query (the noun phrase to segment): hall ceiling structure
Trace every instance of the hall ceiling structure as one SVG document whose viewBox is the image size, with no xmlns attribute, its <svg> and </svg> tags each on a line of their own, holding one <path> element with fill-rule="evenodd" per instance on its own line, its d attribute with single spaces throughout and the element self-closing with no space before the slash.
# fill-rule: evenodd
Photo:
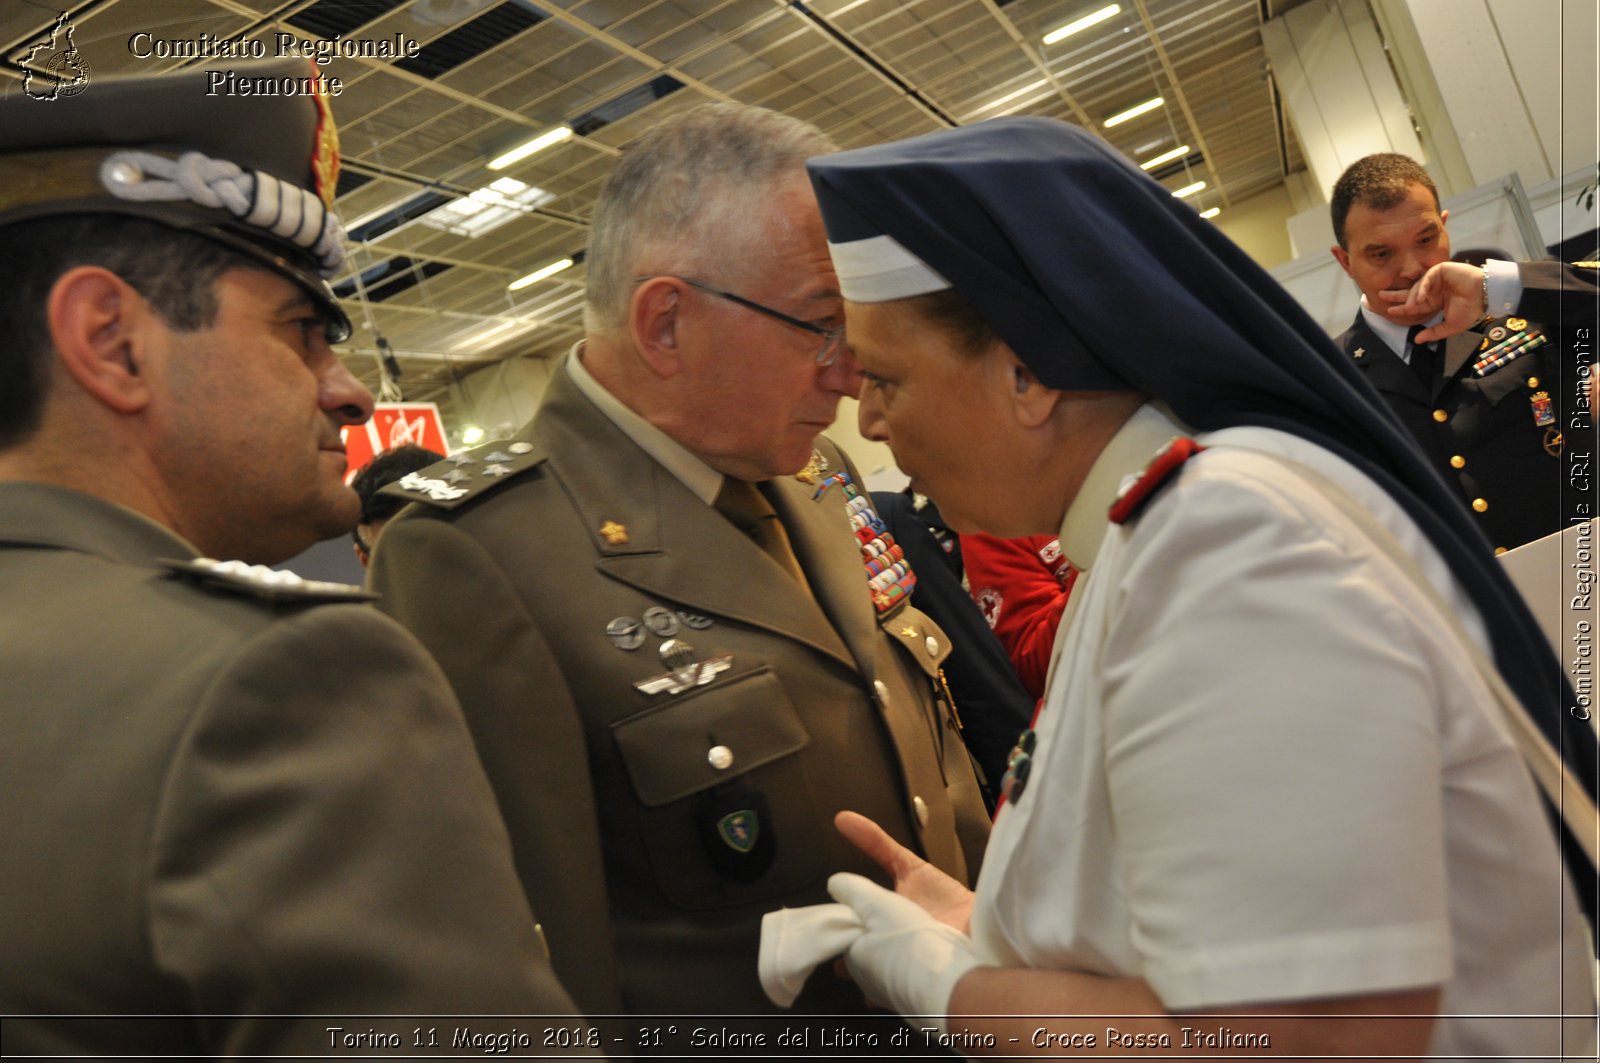
<svg viewBox="0 0 1600 1063">
<path fill-rule="evenodd" d="M 1262 44 L 1261 25 L 1302 0 L 1120 0 L 1118 12 L 1053 44 L 1042 43 L 1048 32 L 1108 6 L 1108 0 L 84 0 L 64 7 L 92 76 L 186 68 L 209 60 L 134 54 L 133 35 L 148 33 L 137 49 L 150 53 L 153 41 L 260 39 L 270 55 L 284 33 L 305 41 L 411 39 L 421 47 L 417 56 L 397 59 L 338 57 L 322 70 L 344 84 L 333 105 L 344 163 L 336 207 L 354 236 L 350 269 L 334 281 L 358 329 L 343 356 L 375 391 L 380 381 L 379 337 L 392 351 L 405 397 L 458 413 L 459 379 L 505 358 L 555 358 L 580 336 L 587 221 L 598 189 L 623 148 L 666 116 L 709 100 L 730 100 L 766 106 L 813 122 L 847 149 L 1009 114 L 1045 115 L 1084 124 L 1138 163 L 1187 147 L 1150 171 L 1172 190 L 1205 181 L 1187 200 L 1198 210 L 1228 207 L 1279 185 L 1305 163 L 1275 97 Z M 49 33 L 64 1 L 8 0 L 0 6 L 0 41 L 9 78 L 30 43 Z M 495 170 L 487 164 L 541 134 L 566 129 L 565 139 Z M 1165 104 L 1109 129 L 1104 119 L 1158 95 Z M 567 258 L 576 264 L 512 290 L 512 283 Z"/>
</svg>

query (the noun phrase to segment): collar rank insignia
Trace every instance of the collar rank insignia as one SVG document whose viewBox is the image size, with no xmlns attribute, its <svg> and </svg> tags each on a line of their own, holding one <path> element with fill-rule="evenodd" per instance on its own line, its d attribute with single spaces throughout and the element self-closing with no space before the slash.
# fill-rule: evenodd
<svg viewBox="0 0 1600 1063">
<path fill-rule="evenodd" d="M 613 520 L 607 520 L 599 527 L 598 532 L 607 544 L 615 546 L 628 544 L 630 540 L 626 526 Z"/>
<path fill-rule="evenodd" d="M 1123 486 L 1109 512 L 1109 519 L 1114 524 L 1124 524 L 1131 520 L 1148 500 L 1195 454 L 1205 449 L 1191 438 L 1180 436 L 1172 439 L 1157 453 L 1140 475 Z"/>
</svg>

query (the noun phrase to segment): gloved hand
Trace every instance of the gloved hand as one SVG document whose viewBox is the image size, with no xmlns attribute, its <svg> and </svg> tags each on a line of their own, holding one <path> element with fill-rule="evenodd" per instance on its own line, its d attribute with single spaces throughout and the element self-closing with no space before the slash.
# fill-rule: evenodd
<svg viewBox="0 0 1600 1063">
<path fill-rule="evenodd" d="M 764 992 L 773 1003 L 786 1009 L 792 1006 L 817 965 L 841 955 L 862 932 L 861 921 L 851 909 L 841 904 L 819 904 L 795 909 L 786 908 L 766 913 L 763 918 L 758 956 L 758 974 Z"/>
<path fill-rule="evenodd" d="M 983 965 L 976 955 L 970 937 L 938 921 L 916 903 L 853 873 L 836 873 L 828 880 L 829 895 L 852 909 L 865 928 L 845 952 L 846 968 L 868 997 L 891 1006 L 903 1016 L 929 1019 L 942 1033 L 947 1031 L 946 1015 L 955 984 L 972 968 Z"/>
</svg>

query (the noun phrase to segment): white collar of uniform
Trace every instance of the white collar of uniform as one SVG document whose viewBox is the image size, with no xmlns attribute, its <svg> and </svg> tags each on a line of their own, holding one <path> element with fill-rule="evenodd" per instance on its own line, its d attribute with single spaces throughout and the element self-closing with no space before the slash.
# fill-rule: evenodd
<svg viewBox="0 0 1600 1063">
<path fill-rule="evenodd" d="M 1148 401 L 1129 418 L 1111 439 L 1092 465 L 1080 489 L 1068 508 L 1060 529 L 1059 539 L 1064 553 L 1076 568 L 1087 571 L 1092 568 L 1107 531 L 1109 510 L 1116 500 L 1125 480 L 1140 473 L 1164 445 L 1175 436 L 1193 434 L 1162 404 Z"/>
<path fill-rule="evenodd" d="M 696 496 L 708 505 L 712 504 L 722 486 L 723 474 L 714 469 L 665 433 L 649 423 L 607 391 L 583 365 L 584 342 L 580 341 L 571 351 L 566 361 L 566 369 L 580 391 L 596 405 L 598 409 L 651 458 L 660 464 Z"/>
<path fill-rule="evenodd" d="M 1402 325 L 1386 317 L 1371 307 L 1363 294 L 1360 303 L 1360 312 L 1371 330 L 1403 361 L 1409 364 L 1409 352 L 1407 348 L 1408 326 Z M 1443 319 L 1444 315 L 1442 311 L 1425 323 L 1430 327 Z"/>
</svg>

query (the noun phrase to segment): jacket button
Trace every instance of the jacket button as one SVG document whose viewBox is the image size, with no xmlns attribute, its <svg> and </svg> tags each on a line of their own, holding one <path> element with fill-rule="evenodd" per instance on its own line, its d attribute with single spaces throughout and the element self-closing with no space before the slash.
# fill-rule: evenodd
<svg viewBox="0 0 1600 1063">
<path fill-rule="evenodd" d="M 913 799 L 913 806 L 919 825 L 925 827 L 928 822 L 930 813 L 927 805 L 923 798 L 916 795 Z"/>
<path fill-rule="evenodd" d="M 1453 469 L 1460 469 L 1464 467 L 1466 462 L 1463 456 L 1459 455 L 1454 455 L 1449 459 L 1449 463 Z"/>
<path fill-rule="evenodd" d="M 1479 513 L 1485 512 L 1490 506 L 1484 498 L 1475 498 L 1471 504 L 1473 510 Z"/>
<path fill-rule="evenodd" d="M 1539 378 L 1532 376 L 1527 379 L 1527 386 L 1531 389 L 1537 388 L 1539 385 Z"/>
<path fill-rule="evenodd" d="M 707 756 L 708 763 L 716 770 L 723 771 L 731 767 L 734 761 L 734 755 L 730 748 L 724 745 L 716 745 L 709 750 Z"/>
<path fill-rule="evenodd" d="M 887 708 L 890 698 L 890 692 L 888 686 L 881 680 L 874 680 L 873 687 L 876 697 L 881 707 Z"/>
<path fill-rule="evenodd" d="M 1433 411 L 1432 416 L 1436 422 L 1443 423 L 1448 420 L 1448 413 L 1442 409 L 1437 409 Z"/>
</svg>

